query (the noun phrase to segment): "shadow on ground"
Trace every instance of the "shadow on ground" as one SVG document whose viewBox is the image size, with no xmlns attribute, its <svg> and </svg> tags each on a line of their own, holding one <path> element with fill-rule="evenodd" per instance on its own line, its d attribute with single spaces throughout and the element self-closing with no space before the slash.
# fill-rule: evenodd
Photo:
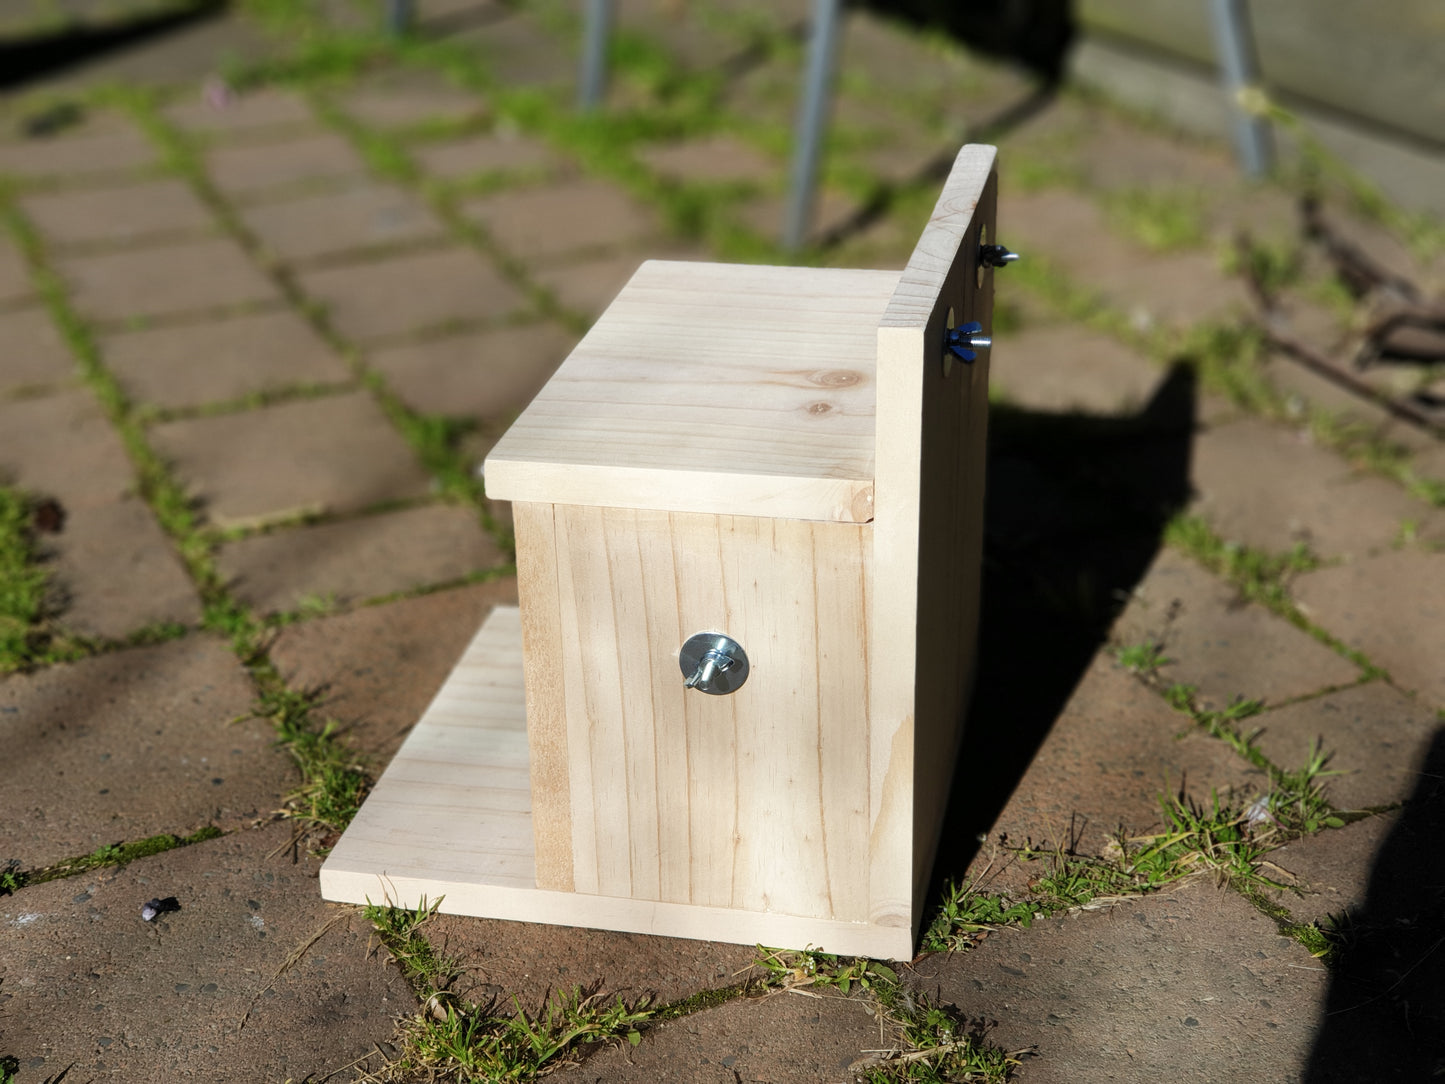
<svg viewBox="0 0 1445 1084">
<path fill-rule="evenodd" d="M 0 91 L 13 90 L 32 82 L 113 53 L 119 52 L 184 29 L 196 23 L 219 16 L 227 7 L 227 0 L 196 0 L 185 8 L 99 26 L 71 25 L 55 32 L 20 38 L 0 39 Z"/>
<path fill-rule="evenodd" d="M 1194 370 L 1181 362 L 1172 367 L 1152 401 L 1136 415 L 1116 418 L 1030 412 L 997 403 L 991 411 L 982 607 L 976 690 L 956 770 L 929 898 L 936 901 L 944 883 L 960 879 L 1091 662 L 1107 638 L 1112 621 L 1156 556 L 1165 524 L 1189 498 L 1190 456 L 1196 397 Z"/>
<path fill-rule="evenodd" d="M 1363 1081 L 1423 1081 L 1445 1077 L 1445 852 L 1440 841 L 1445 834 L 1445 727 L 1436 732 L 1418 782 L 1402 814 L 1375 859 L 1363 909 L 1341 921 L 1342 949 L 1334 971 L 1319 1036 L 1303 1079 L 1306 1084 L 1332 1084 Z"/>
</svg>

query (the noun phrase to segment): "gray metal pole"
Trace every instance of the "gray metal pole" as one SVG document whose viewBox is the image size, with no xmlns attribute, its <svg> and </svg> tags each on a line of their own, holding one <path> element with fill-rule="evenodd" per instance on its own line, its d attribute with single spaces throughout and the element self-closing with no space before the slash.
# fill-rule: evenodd
<svg viewBox="0 0 1445 1084">
<path fill-rule="evenodd" d="M 412 22 L 412 0 L 387 0 L 387 27 L 390 32 L 397 35 L 408 33 Z"/>
<path fill-rule="evenodd" d="M 1222 83 L 1233 115 L 1233 136 L 1239 163 L 1249 177 L 1260 177 L 1272 168 L 1272 143 L 1267 119 L 1249 110 L 1241 98 L 1258 87 L 1258 72 L 1254 54 L 1246 0 L 1209 0 L 1215 39 L 1220 61 Z"/>
<path fill-rule="evenodd" d="M 578 99 L 578 108 L 583 112 L 590 112 L 601 104 L 605 91 L 607 79 L 607 51 L 615 0 L 587 0 Z"/>
<path fill-rule="evenodd" d="M 791 191 L 783 228 L 782 243 L 786 251 L 793 252 L 801 248 L 811 223 L 817 183 L 819 161 L 827 124 L 829 100 L 835 64 L 839 22 L 840 0 L 814 0 L 812 24 L 805 88 L 797 123 Z"/>
</svg>

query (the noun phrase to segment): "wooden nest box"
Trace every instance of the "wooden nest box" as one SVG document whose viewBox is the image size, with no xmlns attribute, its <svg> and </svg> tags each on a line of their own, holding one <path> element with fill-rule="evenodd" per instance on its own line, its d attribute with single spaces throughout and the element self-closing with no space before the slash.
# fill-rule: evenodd
<svg viewBox="0 0 1445 1084">
<path fill-rule="evenodd" d="M 988 354 L 948 349 L 948 329 L 992 320 L 992 273 L 979 248 L 993 241 L 996 183 L 994 147 L 965 146 L 904 272 L 646 262 L 486 459 L 488 495 L 514 502 L 520 607 L 494 610 L 327 860 L 319 876 L 326 899 L 416 907 L 424 896 L 452 913 L 894 958 L 911 957 L 973 678 L 981 559 Z"/>
</svg>

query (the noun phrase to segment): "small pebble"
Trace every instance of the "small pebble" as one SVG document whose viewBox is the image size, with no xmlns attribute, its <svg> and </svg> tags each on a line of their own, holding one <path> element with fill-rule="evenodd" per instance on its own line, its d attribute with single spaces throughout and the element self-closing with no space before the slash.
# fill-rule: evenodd
<svg viewBox="0 0 1445 1084">
<path fill-rule="evenodd" d="M 157 917 L 161 910 L 161 901 L 157 898 L 153 898 L 143 905 L 141 911 L 141 916 L 145 922 L 151 922 Z"/>
</svg>

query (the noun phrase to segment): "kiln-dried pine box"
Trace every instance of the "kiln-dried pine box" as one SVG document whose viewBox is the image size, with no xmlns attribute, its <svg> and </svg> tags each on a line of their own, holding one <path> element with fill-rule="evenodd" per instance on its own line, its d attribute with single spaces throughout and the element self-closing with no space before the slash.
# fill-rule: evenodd
<svg viewBox="0 0 1445 1084">
<path fill-rule="evenodd" d="M 486 459 L 488 495 L 513 502 L 521 611 L 495 611 L 329 858 L 320 876 L 327 898 L 416 904 L 423 895 L 458 913 L 895 957 L 911 956 L 972 680 L 978 606 L 988 355 L 967 364 L 945 348 L 947 328 L 992 317 L 992 273 L 978 258 L 992 234 L 996 181 L 993 147 L 965 146 L 906 270 L 879 271 L 646 262 Z"/>
</svg>

